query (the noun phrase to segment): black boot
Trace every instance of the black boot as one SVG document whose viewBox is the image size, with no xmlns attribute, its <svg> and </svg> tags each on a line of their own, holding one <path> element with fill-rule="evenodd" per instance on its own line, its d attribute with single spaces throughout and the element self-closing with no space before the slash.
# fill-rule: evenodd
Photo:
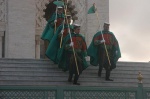
<svg viewBox="0 0 150 99">
<path fill-rule="evenodd" d="M 75 74 L 74 81 L 74 83 L 72 84 L 76 85 L 80 85 L 80 83 L 77 83 L 79 76 L 78 74 Z"/>
<path fill-rule="evenodd" d="M 110 76 L 110 70 L 106 70 L 106 76 L 105 80 L 108 81 L 112 81 L 114 80 L 109 78 Z"/>
<path fill-rule="evenodd" d="M 68 78 L 68 82 L 72 82 L 72 78 L 73 74 L 70 73 Z"/>
<path fill-rule="evenodd" d="M 75 82 L 72 84 L 76 85 L 80 85 L 80 83 Z"/>
<path fill-rule="evenodd" d="M 102 70 L 103 69 L 99 67 L 98 76 L 101 77 Z"/>
<path fill-rule="evenodd" d="M 101 71 L 98 71 L 98 76 L 101 77 Z"/>
</svg>

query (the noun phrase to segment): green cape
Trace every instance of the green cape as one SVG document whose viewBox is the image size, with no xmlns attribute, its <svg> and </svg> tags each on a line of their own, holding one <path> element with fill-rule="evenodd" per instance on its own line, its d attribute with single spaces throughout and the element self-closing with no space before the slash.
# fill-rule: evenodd
<svg viewBox="0 0 150 99">
<path fill-rule="evenodd" d="M 90 45 L 87 51 L 88 56 L 90 56 L 90 64 L 94 66 L 97 66 L 98 64 L 98 60 L 99 62 L 98 57 L 99 57 L 98 54 L 98 46 L 95 46 L 94 43 L 94 38 L 100 35 L 101 35 L 101 31 L 100 31 L 98 32 L 97 32 L 94 36 Z M 119 43 L 118 46 L 114 49 L 112 50 L 117 50 L 118 52 L 116 56 L 115 58 L 114 56 L 114 61 L 115 65 L 116 63 L 121 56 L 120 48 L 119 47 Z M 113 33 L 112 32 L 108 32 L 113 35 L 117 42 L 118 42 Z M 103 31 L 102 33 L 104 34 Z M 113 68 L 115 68 L 114 66 Z"/>
<path fill-rule="evenodd" d="M 41 36 L 41 39 L 44 40 L 48 40 L 50 42 L 54 34 L 54 21 L 56 17 L 56 13 L 53 13 L 53 14 L 50 19 L 49 19 L 43 32 Z M 57 14 L 57 18 L 64 17 L 64 14 L 59 15 L 61 14 Z"/>
<path fill-rule="evenodd" d="M 59 63 L 58 67 L 65 71 L 67 71 L 69 69 L 66 64 L 67 64 L 67 60 L 66 62 L 67 58 L 67 52 L 66 54 L 67 51 L 65 49 L 65 45 L 66 45 L 68 40 L 70 39 L 70 35 L 67 35 L 65 39 L 64 40 L 64 44 L 63 42 L 62 48 L 60 48 L 58 52 L 58 57 L 57 55 L 59 62 Z M 85 52 L 82 52 L 81 55 L 82 55 L 83 65 L 83 70 L 87 68 L 88 66 L 88 65 L 85 58 L 86 56 Z M 79 36 L 83 38 L 85 42 L 85 40 L 84 37 L 80 34 L 79 34 L 75 36 Z M 72 37 L 76 34 L 73 33 L 71 33 L 71 37 Z"/>
<path fill-rule="evenodd" d="M 63 24 L 62 24 L 57 28 L 56 32 L 48 46 L 47 50 L 46 51 L 46 56 L 50 59 L 55 63 L 59 63 L 58 62 L 57 56 L 58 50 L 60 47 L 60 43 L 58 39 L 58 36 L 61 31 L 63 28 Z M 64 29 L 67 28 L 69 27 L 66 25 L 64 25 Z M 64 38 L 63 37 L 63 39 L 64 39 Z"/>
</svg>

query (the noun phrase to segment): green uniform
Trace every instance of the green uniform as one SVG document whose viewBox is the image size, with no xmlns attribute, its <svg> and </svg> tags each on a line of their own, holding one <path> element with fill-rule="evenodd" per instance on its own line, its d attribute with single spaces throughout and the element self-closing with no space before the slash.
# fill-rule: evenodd
<svg viewBox="0 0 150 99">
<path fill-rule="evenodd" d="M 71 37 L 75 39 L 72 39 L 74 43 L 74 44 L 75 52 L 79 54 L 80 54 L 80 55 L 79 59 L 77 56 L 77 59 L 82 60 L 82 61 L 83 66 L 82 64 L 82 70 L 81 71 L 87 68 L 88 66 L 88 65 L 85 58 L 87 54 L 86 53 L 87 49 L 86 48 L 86 44 L 84 39 L 82 35 L 78 34 L 71 33 Z M 64 39 L 64 42 L 61 49 L 59 50 L 58 54 L 59 66 L 58 64 L 59 68 L 60 68 L 65 71 L 69 70 L 68 61 L 67 61 L 69 57 L 68 58 L 68 53 L 73 53 L 73 52 L 72 48 L 66 49 L 66 47 L 70 42 L 70 35 L 66 35 L 68 36 Z M 75 42 L 79 41 L 78 40 L 74 38 L 78 38 L 83 41 L 80 42 L 79 40 L 80 43 L 77 43 L 81 45 L 82 46 L 78 46 Z"/>
<path fill-rule="evenodd" d="M 65 71 L 69 70 L 69 76 L 68 81 L 71 82 L 72 80 L 73 74 L 75 74 L 74 79 L 74 84 L 77 84 L 77 79 L 78 81 L 79 76 L 82 72 L 82 71 L 88 67 L 88 65 L 85 58 L 87 49 L 86 43 L 83 37 L 79 34 L 71 33 L 72 43 L 73 41 L 73 48 L 68 44 L 70 44 L 71 43 L 70 36 L 69 34 L 64 40 L 63 46 L 62 47 L 59 51 L 58 56 L 59 62 L 59 66 L 58 64 L 59 68 L 60 68 Z M 74 55 L 73 49 L 74 48 L 75 54 L 75 58 Z M 76 62 L 75 60 L 76 57 Z"/>
<path fill-rule="evenodd" d="M 92 41 L 89 47 L 87 52 L 88 54 L 89 57 L 90 55 L 90 64 L 96 66 L 97 66 L 99 62 L 98 63 L 99 59 L 98 61 L 99 53 L 98 55 L 99 46 L 95 45 L 94 43 L 94 39 L 99 36 L 101 36 L 101 34 L 100 30 L 99 32 L 97 32 L 94 36 Z M 112 58 L 115 60 L 113 60 L 116 65 L 117 60 L 121 57 L 121 54 L 118 42 L 113 33 L 112 32 L 108 32 L 111 36 L 112 34 L 112 36 L 115 40 L 117 42 L 116 45 L 113 46 L 112 49 L 108 49 L 111 50 L 113 50 L 113 53 L 116 55 Z M 103 48 L 104 48 L 104 45 L 99 45 Z M 109 48 L 109 45 L 108 47 L 106 43 L 107 48 Z M 118 51 L 116 54 L 115 51 Z M 104 31 L 102 33 L 105 34 Z M 113 68 L 115 68 L 114 66 Z"/>
<path fill-rule="evenodd" d="M 102 69 L 105 68 L 106 72 L 106 80 L 111 80 L 109 79 L 110 73 L 110 71 L 115 68 L 116 68 L 116 63 L 121 56 L 121 54 L 118 42 L 113 33 L 109 31 L 102 31 L 102 34 L 99 30 L 99 32 L 97 32 L 94 36 L 92 41 L 89 47 L 87 52 L 90 57 L 90 64 L 96 66 L 99 64 L 99 67 L 98 76 L 101 76 Z M 104 46 L 104 43 L 100 43 L 103 39 L 104 36 L 105 44 Z M 105 50 L 105 46 L 106 44 L 106 48 Z M 103 37 L 102 35 L 103 33 Z M 107 48 L 107 52 L 106 50 Z"/>
<path fill-rule="evenodd" d="M 66 24 L 63 25 L 63 24 L 59 26 L 54 36 L 49 44 L 47 49 L 46 52 L 46 56 L 50 59 L 55 63 L 58 63 L 57 54 L 60 47 L 60 42 L 61 40 L 60 41 L 62 34 L 61 36 L 61 32 L 64 26 L 64 29 L 62 42 L 63 40 L 68 34 L 68 25 Z M 70 24 L 69 27 L 70 29 Z"/>
<path fill-rule="evenodd" d="M 54 34 L 55 24 L 54 22 L 56 18 L 56 13 L 53 13 L 53 14 L 49 20 L 48 21 L 44 30 L 42 34 L 41 39 L 46 40 L 48 40 L 50 42 Z M 56 23 L 57 27 L 61 24 L 64 18 L 64 14 L 57 14 L 57 22 Z"/>
</svg>

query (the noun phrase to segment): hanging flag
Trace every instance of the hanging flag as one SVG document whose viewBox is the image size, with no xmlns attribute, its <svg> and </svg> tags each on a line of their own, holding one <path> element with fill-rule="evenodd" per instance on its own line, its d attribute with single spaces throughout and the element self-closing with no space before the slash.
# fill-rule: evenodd
<svg viewBox="0 0 150 99">
<path fill-rule="evenodd" d="M 93 6 L 89 8 L 88 13 L 89 14 L 95 13 L 96 11 L 95 4 L 93 4 Z"/>
<path fill-rule="evenodd" d="M 62 1 L 54 1 L 53 3 L 58 6 L 64 6 L 64 2 Z"/>
</svg>

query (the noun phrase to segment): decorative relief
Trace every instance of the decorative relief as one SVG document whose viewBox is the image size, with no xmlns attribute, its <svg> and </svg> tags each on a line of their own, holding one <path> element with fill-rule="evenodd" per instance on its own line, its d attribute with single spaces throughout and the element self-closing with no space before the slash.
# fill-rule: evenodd
<svg viewBox="0 0 150 99">
<path fill-rule="evenodd" d="M 43 9 L 45 9 L 46 5 L 45 7 L 45 4 L 50 3 L 48 2 L 53 0 L 36 0 L 36 28 L 37 30 L 41 30 L 42 28 L 42 31 L 45 26 L 46 22 L 46 21 L 43 17 L 44 14 Z"/>
<path fill-rule="evenodd" d="M 6 18 L 6 4 L 7 0 L 0 0 L 0 22 L 5 22 Z"/>
<path fill-rule="evenodd" d="M 72 0 L 72 4 L 76 6 L 75 10 L 78 11 L 77 18 L 78 16 L 78 21 L 77 19 L 75 23 L 78 23 L 82 26 L 81 31 L 82 34 L 85 34 L 86 28 L 86 14 L 87 16 L 86 8 L 86 4 L 87 0 Z M 44 10 L 46 6 L 45 5 L 45 4 L 50 2 L 53 0 L 36 0 L 36 28 L 38 32 L 40 30 L 41 32 L 44 28 L 46 24 L 46 21 L 43 17 L 44 13 L 43 8 Z"/>
<path fill-rule="evenodd" d="M 75 10 L 76 9 L 77 12 L 78 10 L 77 18 L 78 16 L 78 20 L 76 20 L 76 23 L 78 23 L 82 26 L 81 31 L 83 33 L 83 35 L 86 29 L 86 14 L 87 16 L 86 7 L 86 2 L 88 1 L 84 0 L 72 0 L 72 3 L 76 6 Z M 42 31 L 46 24 L 46 21 L 43 17 L 44 14 L 43 9 L 45 9 L 46 5 L 45 7 L 45 4 L 50 2 L 53 0 L 36 0 L 36 28 L 37 30 L 41 30 L 42 28 Z"/>
</svg>

